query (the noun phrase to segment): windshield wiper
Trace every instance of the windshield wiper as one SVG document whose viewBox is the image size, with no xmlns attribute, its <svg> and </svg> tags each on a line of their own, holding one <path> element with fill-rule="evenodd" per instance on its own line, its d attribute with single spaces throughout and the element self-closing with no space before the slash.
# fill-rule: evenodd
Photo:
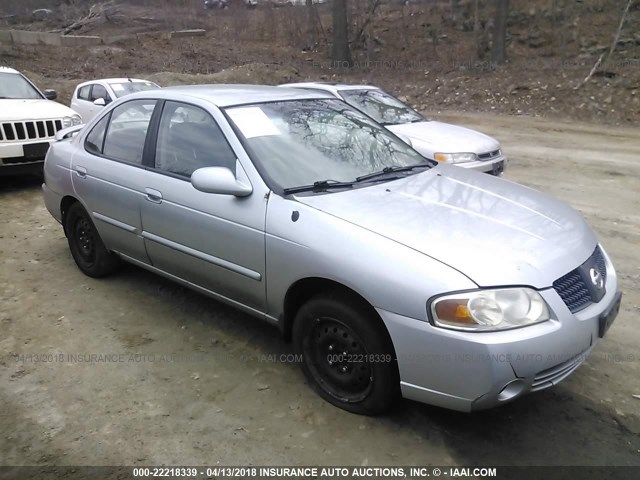
<svg viewBox="0 0 640 480">
<path fill-rule="evenodd" d="M 332 180 L 320 180 L 322 181 L 317 181 L 310 185 L 306 185 L 286 188 L 282 191 L 286 194 L 290 194 L 308 191 L 320 191 L 337 188 L 353 188 L 353 182 L 343 182 Z"/>
<path fill-rule="evenodd" d="M 434 166 L 434 164 L 429 162 L 430 163 L 423 163 L 407 166 L 392 166 L 386 167 L 381 170 L 357 177 L 355 182 L 360 182 L 384 176 L 388 174 L 400 172 L 407 172 L 412 171 L 419 168 L 430 168 Z"/>
</svg>

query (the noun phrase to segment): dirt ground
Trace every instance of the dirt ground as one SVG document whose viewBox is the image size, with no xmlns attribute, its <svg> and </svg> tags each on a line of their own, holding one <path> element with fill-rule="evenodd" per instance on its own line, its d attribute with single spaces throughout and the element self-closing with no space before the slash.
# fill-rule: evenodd
<svg viewBox="0 0 640 480">
<path fill-rule="evenodd" d="M 50 217 L 43 204 L 38 181 L 27 177 L 0 179 L 0 457 L 5 465 L 119 465 L 176 464 L 180 465 L 311 464 L 364 465 L 428 464 L 439 465 L 640 465 L 640 398 L 640 330 L 637 322 L 640 307 L 640 139 L 636 130 L 528 118 L 448 113 L 440 118 L 477 128 L 499 138 L 512 161 L 505 177 L 560 197 L 581 211 L 597 232 L 617 266 L 624 302 L 619 318 L 585 364 L 558 387 L 534 394 L 495 410 L 465 415 L 404 400 L 392 414 L 374 419 L 353 415 L 330 406 L 311 391 L 296 366 L 281 359 L 291 351 L 276 329 L 221 304 L 140 269 L 131 267 L 99 281 L 83 276 L 72 261 L 61 227 Z"/>
</svg>

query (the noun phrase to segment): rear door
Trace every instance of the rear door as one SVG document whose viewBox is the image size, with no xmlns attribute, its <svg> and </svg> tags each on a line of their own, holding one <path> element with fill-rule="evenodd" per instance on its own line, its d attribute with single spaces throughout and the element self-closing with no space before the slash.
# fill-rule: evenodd
<svg viewBox="0 0 640 480">
<path fill-rule="evenodd" d="M 145 196 L 144 167 L 143 160 L 148 131 L 157 101 L 152 99 L 126 101 L 108 114 L 95 125 L 84 140 L 84 149 L 72 159 L 72 177 L 75 190 L 87 210 L 92 216 L 102 238 L 108 248 L 140 261 L 147 263 L 148 259 L 141 233 L 140 204 Z"/>
</svg>

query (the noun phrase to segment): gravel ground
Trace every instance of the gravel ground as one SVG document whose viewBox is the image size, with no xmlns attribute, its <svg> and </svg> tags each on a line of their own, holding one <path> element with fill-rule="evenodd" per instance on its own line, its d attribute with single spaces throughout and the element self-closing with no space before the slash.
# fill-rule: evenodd
<svg viewBox="0 0 640 480">
<path fill-rule="evenodd" d="M 637 130 L 545 121 L 523 117 L 475 116 L 447 113 L 440 118 L 480 129 L 499 138 L 512 161 L 505 177 L 555 195 L 579 209 L 595 229 L 617 266 L 625 301 L 618 320 L 585 364 L 560 385 L 491 411 L 464 414 L 404 401 L 389 415 L 376 418 L 358 417 L 330 406 L 309 390 L 296 366 L 280 359 L 290 351 L 275 328 L 138 268 L 128 267 L 110 278 L 96 280 L 83 276 L 73 263 L 61 227 L 50 217 L 42 202 L 38 180 L 23 177 L 0 179 L 0 463 L 7 465 L 146 465 L 153 464 L 208 465 L 281 464 L 392 465 L 399 464 L 472 465 L 640 465 L 640 398 L 640 330 L 637 324 L 640 305 L 640 143 Z"/>
</svg>

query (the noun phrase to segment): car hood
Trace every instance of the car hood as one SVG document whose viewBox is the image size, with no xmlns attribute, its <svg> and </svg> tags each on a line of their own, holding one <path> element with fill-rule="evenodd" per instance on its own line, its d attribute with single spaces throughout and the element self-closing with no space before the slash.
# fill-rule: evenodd
<svg viewBox="0 0 640 480">
<path fill-rule="evenodd" d="M 409 176 L 401 179 L 347 191 L 310 196 L 299 196 L 296 200 L 326 213 L 383 236 L 438 260 L 458 270 L 480 286 L 519 285 L 530 285 L 537 288 L 549 287 L 558 278 L 575 268 L 588 258 L 596 246 L 596 237 L 579 213 L 564 203 L 529 188 L 499 178 L 449 165 L 439 165 L 423 173 Z"/>
<path fill-rule="evenodd" d="M 0 99 L 0 120 L 5 121 L 33 120 L 46 119 L 56 119 L 77 114 L 69 108 L 63 105 L 53 101 L 42 99 Z"/>
<path fill-rule="evenodd" d="M 415 149 L 431 158 L 434 153 L 472 153 L 481 154 L 494 151 L 500 148 L 499 142 L 491 137 L 471 129 L 435 121 L 425 121 L 413 123 L 386 126 L 389 130 L 402 137 L 408 137 Z"/>
</svg>

